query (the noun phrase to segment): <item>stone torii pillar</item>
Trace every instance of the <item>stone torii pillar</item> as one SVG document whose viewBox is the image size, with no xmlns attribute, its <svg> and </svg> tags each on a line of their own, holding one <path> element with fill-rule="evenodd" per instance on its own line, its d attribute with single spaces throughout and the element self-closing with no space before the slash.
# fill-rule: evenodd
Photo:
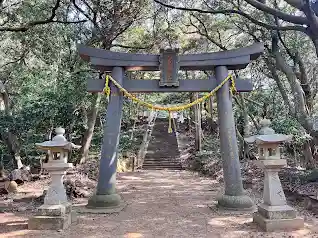
<svg viewBox="0 0 318 238">
<path fill-rule="evenodd" d="M 116 173 L 118 154 L 118 148 L 120 133 L 122 113 L 123 100 L 123 96 L 115 86 L 111 84 L 111 93 L 108 105 L 107 107 L 106 120 L 104 127 L 104 132 L 101 155 L 99 171 L 98 183 L 97 188 L 95 193 L 88 201 L 87 208 L 100 208 L 113 209 L 120 208 L 121 202 L 121 198 L 116 192 Z M 119 67 L 114 67 L 112 71 L 112 76 L 118 83 L 122 84 L 123 80 L 124 72 L 123 68 Z"/>
<path fill-rule="evenodd" d="M 218 205 L 227 209 L 240 210 L 250 210 L 254 208 L 253 202 L 245 193 L 243 187 L 241 175 L 239 157 L 237 141 L 235 124 L 232 107 L 232 99 L 230 92 L 229 81 L 219 89 L 216 95 L 217 97 L 217 104 L 219 127 L 220 140 L 222 163 L 223 161 L 223 169 L 225 189 L 224 193 L 218 200 Z M 228 69 L 224 66 L 218 66 L 215 70 L 217 83 L 221 83 L 228 75 Z"/>
</svg>

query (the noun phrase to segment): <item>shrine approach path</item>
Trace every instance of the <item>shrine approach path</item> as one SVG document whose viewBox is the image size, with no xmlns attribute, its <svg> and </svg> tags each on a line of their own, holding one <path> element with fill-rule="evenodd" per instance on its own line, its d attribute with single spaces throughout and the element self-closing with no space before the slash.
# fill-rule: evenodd
<svg viewBox="0 0 318 238">
<path fill-rule="evenodd" d="M 245 237 L 318 237 L 317 219 L 307 221 L 304 229 L 291 232 L 280 232 L 270 233 L 260 232 L 252 220 L 250 213 L 235 213 L 218 211 L 215 206 L 216 197 L 221 190 L 222 185 L 208 178 L 186 171 L 172 171 L 161 170 L 157 171 L 146 171 L 122 173 L 118 175 L 118 190 L 127 205 L 119 214 L 78 214 L 78 221 L 69 228 L 63 231 L 29 231 L 26 226 L 29 212 L 13 213 L 0 213 L 0 237 L 44 237 L 91 238 L 95 237 L 128 238 L 144 238 L 174 237 L 178 238 L 197 237 L 224 237 L 228 238 Z"/>
</svg>

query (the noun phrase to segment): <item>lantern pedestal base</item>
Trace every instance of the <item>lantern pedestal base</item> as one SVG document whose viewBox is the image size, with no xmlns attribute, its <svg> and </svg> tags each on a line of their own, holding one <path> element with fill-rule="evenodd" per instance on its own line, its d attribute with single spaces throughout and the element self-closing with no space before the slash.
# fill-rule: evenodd
<svg viewBox="0 0 318 238">
<path fill-rule="evenodd" d="M 257 223 L 260 227 L 262 229 L 265 231 L 269 232 L 278 231 L 292 230 L 296 230 L 300 229 L 304 227 L 304 220 L 301 218 L 297 217 L 293 218 L 269 219 L 266 218 L 258 212 L 257 212 L 253 214 L 253 222 Z"/>
<path fill-rule="evenodd" d="M 292 230 L 296 230 L 304 227 L 304 219 L 296 217 L 296 210 L 289 206 L 288 205 L 272 206 L 265 204 L 260 204 L 258 207 L 258 212 L 253 214 L 253 222 L 257 223 L 263 230 L 268 231 Z"/>
<path fill-rule="evenodd" d="M 254 204 L 250 197 L 246 195 L 235 196 L 231 196 L 223 194 L 218 200 L 218 207 L 219 207 L 226 210 L 247 211 L 253 211 L 255 208 Z"/>
<path fill-rule="evenodd" d="M 287 205 L 277 206 L 271 206 L 264 204 L 260 204 L 258 207 L 258 213 L 264 217 L 271 220 L 276 219 L 282 219 L 280 218 L 287 219 L 291 219 L 296 217 L 296 210 L 291 207 Z"/>
<path fill-rule="evenodd" d="M 42 206 L 38 208 L 37 215 L 29 219 L 28 224 L 28 229 L 33 230 L 62 230 L 68 228 L 74 220 L 75 216 L 74 215 L 76 214 L 72 214 L 71 210 L 71 205 L 67 203 L 68 204 L 52 205 L 42 205 Z"/>
<path fill-rule="evenodd" d="M 86 207 L 89 209 L 116 209 L 120 207 L 121 207 L 122 200 L 119 194 L 113 193 L 115 194 L 100 195 L 94 194 L 90 199 L 89 197 L 88 203 Z"/>
</svg>

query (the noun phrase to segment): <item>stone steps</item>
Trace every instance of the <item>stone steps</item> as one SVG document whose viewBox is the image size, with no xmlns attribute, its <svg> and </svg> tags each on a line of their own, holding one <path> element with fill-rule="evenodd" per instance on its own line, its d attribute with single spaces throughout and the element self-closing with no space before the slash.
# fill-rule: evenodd
<svg viewBox="0 0 318 238">
<path fill-rule="evenodd" d="M 176 171 L 180 171 L 184 169 L 181 167 L 180 168 L 178 167 L 169 168 L 163 167 L 154 167 L 148 168 L 150 167 L 146 167 L 142 169 L 147 170 L 167 170 Z"/>
<path fill-rule="evenodd" d="M 180 154 L 178 149 L 178 145 L 176 137 L 174 133 L 168 133 L 168 119 L 159 119 L 157 118 L 154 126 L 152 134 L 152 138 L 149 144 L 147 154 L 146 154 L 142 168 L 146 170 L 161 170 L 165 169 L 172 170 L 182 170 L 181 164 L 178 160 Z"/>
<path fill-rule="evenodd" d="M 150 165 L 144 164 L 142 168 L 146 170 L 160 170 L 164 169 L 175 170 L 182 170 L 182 166 L 177 164 L 171 165 L 157 165 L 159 164 L 154 165 Z"/>
<path fill-rule="evenodd" d="M 165 158 L 159 157 L 150 157 L 152 158 L 147 158 L 147 161 L 152 162 L 179 162 L 173 157 L 169 157 Z"/>
<path fill-rule="evenodd" d="M 145 165 L 152 166 L 156 165 L 161 166 L 172 166 L 179 165 L 179 162 L 177 161 L 147 161 L 142 165 L 147 166 Z"/>
</svg>

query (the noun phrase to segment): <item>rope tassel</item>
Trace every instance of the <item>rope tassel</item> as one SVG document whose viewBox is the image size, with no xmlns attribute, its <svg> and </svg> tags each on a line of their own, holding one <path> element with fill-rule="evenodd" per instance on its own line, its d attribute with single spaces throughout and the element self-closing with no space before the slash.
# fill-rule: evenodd
<svg viewBox="0 0 318 238">
<path fill-rule="evenodd" d="M 111 92 L 111 90 L 109 86 L 109 75 L 106 75 L 105 82 L 105 86 L 103 90 L 106 96 L 109 97 Z"/>
<path fill-rule="evenodd" d="M 232 96 L 237 93 L 237 91 L 235 81 L 233 77 L 231 77 L 231 91 L 230 89 Z"/>
</svg>

